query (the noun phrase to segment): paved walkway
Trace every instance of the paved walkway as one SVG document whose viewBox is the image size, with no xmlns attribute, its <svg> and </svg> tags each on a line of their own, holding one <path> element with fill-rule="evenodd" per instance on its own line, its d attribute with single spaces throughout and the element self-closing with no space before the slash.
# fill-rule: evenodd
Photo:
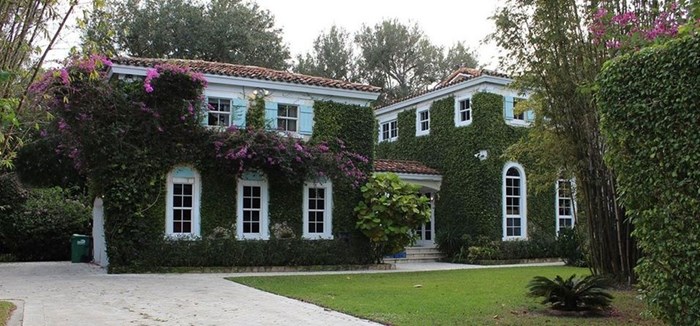
<svg viewBox="0 0 700 326">
<path fill-rule="evenodd" d="M 44 262 L 40 263 L 0 263 L 0 298 L 23 301 L 23 326 L 67 325 L 378 325 L 371 322 L 306 303 L 261 291 L 226 280 L 222 277 L 259 275 L 367 273 L 367 271 L 336 272 L 206 274 L 106 274 L 102 268 L 88 264 L 72 264 L 68 262 Z M 480 268 L 486 268 L 482 266 L 441 263 L 407 263 L 397 265 L 397 269 L 392 271 L 370 271 L 375 273 Z M 562 265 L 558 263 L 537 265 Z"/>
</svg>

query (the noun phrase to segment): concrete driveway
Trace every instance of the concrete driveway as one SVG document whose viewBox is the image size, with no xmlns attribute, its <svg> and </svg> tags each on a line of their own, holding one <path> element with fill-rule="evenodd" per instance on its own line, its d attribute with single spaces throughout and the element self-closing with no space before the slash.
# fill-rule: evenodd
<svg viewBox="0 0 700 326">
<path fill-rule="evenodd" d="M 109 275 L 102 268 L 87 264 L 73 264 L 66 262 L 50 262 L 46 263 L 0 263 L 0 298 L 24 301 L 23 314 L 23 326 L 60 325 L 378 325 L 371 322 L 309 304 L 250 288 L 223 279 L 224 274 L 131 274 Z"/>
</svg>

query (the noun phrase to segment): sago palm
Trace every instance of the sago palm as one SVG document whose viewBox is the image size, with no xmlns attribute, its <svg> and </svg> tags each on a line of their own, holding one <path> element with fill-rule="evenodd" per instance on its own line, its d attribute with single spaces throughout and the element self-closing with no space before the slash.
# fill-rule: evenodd
<svg viewBox="0 0 700 326">
<path fill-rule="evenodd" d="M 608 279 L 604 277 L 591 275 L 584 278 L 576 278 L 575 274 L 565 280 L 559 275 L 553 281 L 543 276 L 536 276 L 528 283 L 529 296 L 538 297 L 544 297 L 543 304 L 551 304 L 552 308 L 557 310 L 576 311 L 605 309 L 610 306 L 613 296 L 607 291 L 611 284 Z"/>
</svg>

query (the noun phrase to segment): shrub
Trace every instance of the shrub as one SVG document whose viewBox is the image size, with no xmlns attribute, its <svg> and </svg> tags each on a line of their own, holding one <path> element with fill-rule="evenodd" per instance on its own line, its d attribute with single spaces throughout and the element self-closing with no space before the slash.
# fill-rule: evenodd
<svg viewBox="0 0 700 326">
<path fill-rule="evenodd" d="M 542 304 L 551 304 L 551 308 L 556 310 L 575 311 L 598 310 L 609 308 L 613 297 L 607 290 L 610 286 L 609 280 L 600 276 L 590 275 L 584 278 L 576 278 L 575 274 L 565 280 L 559 275 L 553 281 L 543 276 L 536 276 L 528 283 L 529 296 L 538 297 L 544 297 Z"/>
<path fill-rule="evenodd" d="M 413 242 L 416 236 L 413 231 L 420 225 L 429 221 L 431 212 L 428 199 L 423 196 L 418 196 L 418 186 L 401 181 L 397 175 L 392 173 L 373 175 L 367 184 L 361 187 L 361 190 L 364 200 L 359 203 L 355 210 L 358 216 L 357 228 L 368 237 L 374 246 L 373 252 L 376 259 L 379 260 L 381 256 L 398 252 L 402 250 Z"/>
<path fill-rule="evenodd" d="M 90 210 L 88 206 L 73 198 L 63 189 L 56 187 L 44 189 L 35 189 L 30 192 L 29 197 L 22 207 L 7 215 L 3 214 L 0 218 L 0 241 L 6 244 L 9 252 L 15 256 L 17 260 L 28 261 L 67 260 L 70 256 L 70 238 L 73 233 L 89 233 Z"/>
<path fill-rule="evenodd" d="M 566 265 L 581 267 L 588 266 L 585 259 L 583 239 L 584 235 L 580 232 L 578 228 L 566 228 L 559 231 L 559 234 L 556 243 L 557 247 L 559 250 L 559 255 L 564 261 Z"/>
<path fill-rule="evenodd" d="M 483 237 L 478 237 L 471 245 L 463 246 L 459 254 L 455 257 L 455 262 L 463 262 L 474 263 L 483 260 L 513 260 L 557 257 L 557 243 L 552 240 L 546 238 L 529 240 L 507 241 L 485 241 Z"/>
</svg>

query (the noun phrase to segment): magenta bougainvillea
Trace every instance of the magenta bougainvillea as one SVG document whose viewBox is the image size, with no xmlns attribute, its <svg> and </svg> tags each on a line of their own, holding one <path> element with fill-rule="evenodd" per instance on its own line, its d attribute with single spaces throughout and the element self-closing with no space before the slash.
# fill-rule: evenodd
<svg viewBox="0 0 700 326">
<path fill-rule="evenodd" d="M 690 15 L 687 8 L 675 2 L 670 2 L 655 17 L 652 22 L 641 18 L 634 12 L 630 11 L 615 13 L 602 6 L 593 12 L 589 29 L 594 44 L 600 44 L 611 50 L 636 50 L 648 44 L 668 39 L 677 35 L 681 26 L 689 23 Z"/>
<path fill-rule="evenodd" d="M 129 150 L 140 155 L 158 155 L 152 159 L 157 161 L 174 154 L 155 154 L 169 150 L 189 152 L 199 151 L 203 156 L 212 157 L 229 173 L 239 175 L 246 171 L 257 170 L 281 175 L 293 180 L 305 180 L 327 177 L 343 178 L 356 187 L 366 180 L 369 163 L 367 158 L 347 150 L 341 140 L 330 142 L 308 142 L 281 132 L 250 127 L 241 129 L 234 126 L 224 130 L 203 127 L 203 90 L 207 84 L 202 74 L 194 72 L 185 67 L 163 64 L 148 69 L 144 80 L 108 80 L 107 71 L 112 62 L 103 57 L 93 56 L 88 58 L 74 60 L 64 68 L 49 72 L 31 89 L 34 93 L 44 96 L 48 107 L 56 116 L 53 132 L 58 132 L 63 140 L 57 151 L 61 151 L 74 160 L 75 166 L 87 174 L 113 165 L 113 163 L 132 156 L 119 151 Z M 207 154 L 203 147 L 209 147 L 211 152 Z M 204 159 L 189 157 L 193 160 Z"/>
</svg>

